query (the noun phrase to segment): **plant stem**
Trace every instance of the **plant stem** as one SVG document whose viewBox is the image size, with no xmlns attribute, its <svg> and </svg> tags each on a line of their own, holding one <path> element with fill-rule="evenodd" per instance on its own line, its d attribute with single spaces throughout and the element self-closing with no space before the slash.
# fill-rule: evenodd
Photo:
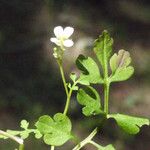
<svg viewBox="0 0 150 150">
<path fill-rule="evenodd" d="M 79 150 L 84 146 L 89 143 L 90 143 L 91 139 L 95 136 L 97 132 L 97 128 L 95 128 L 87 138 L 86 138 L 82 141 L 76 146 L 71 150 Z"/>
<path fill-rule="evenodd" d="M 53 146 L 51 146 L 51 150 L 54 150 L 56 148 Z"/>
<path fill-rule="evenodd" d="M 69 107 L 71 97 L 73 89 L 71 88 L 67 97 L 67 98 L 64 111 L 64 112 L 62 113 L 66 115 Z M 73 84 L 73 86 L 74 86 L 74 85 Z"/>
<path fill-rule="evenodd" d="M 58 62 L 59 67 L 62 79 L 65 90 L 67 97 L 68 95 L 69 94 L 67 85 L 64 73 L 62 65 L 62 61 L 61 63 L 58 59 L 57 63 Z"/>
<path fill-rule="evenodd" d="M 9 138 L 13 140 L 21 145 L 23 145 L 23 140 L 20 138 L 16 136 L 10 134 L 1 130 L 0 131 L 0 135 L 4 136 L 5 137 Z"/>
<path fill-rule="evenodd" d="M 24 145 L 22 144 L 19 145 L 19 150 L 24 150 Z"/>
<path fill-rule="evenodd" d="M 91 141 L 88 142 L 97 148 L 100 149 L 104 148 L 95 142 L 91 140 Z"/>
<path fill-rule="evenodd" d="M 58 60 L 59 61 L 57 61 L 59 66 L 62 79 L 66 94 L 67 97 L 65 106 L 63 114 L 65 114 L 66 116 L 69 107 L 70 101 L 70 100 L 72 93 L 73 89 L 71 88 L 69 92 L 68 89 L 65 77 L 62 65 L 62 62 Z M 72 87 L 75 86 L 77 82 L 75 82 Z"/>
<path fill-rule="evenodd" d="M 106 79 L 106 83 L 104 83 L 104 111 L 106 114 L 107 116 L 109 109 L 109 90 L 110 84 Z"/>
</svg>

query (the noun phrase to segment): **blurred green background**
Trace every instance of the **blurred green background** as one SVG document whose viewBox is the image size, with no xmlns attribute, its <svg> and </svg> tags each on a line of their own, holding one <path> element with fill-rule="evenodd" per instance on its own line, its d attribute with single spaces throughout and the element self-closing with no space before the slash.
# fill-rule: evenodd
<svg viewBox="0 0 150 150">
<path fill-rule="evenodd" d="M 65 53 L 64 64 L 67 80 L 69 80 L 69 73 L 73 71 L 77 72 L 74 61 L 79 54 L 83 53 L 92 55 L 92 43 L 97 36 L 105 29 L 109 31 L 114 39 L 114 51 L 124 48 L 130 52 L 133 59 L 133 66 L 135 66 L 135 74 L 131 79 L 125 82 L 113 84 L 110 97 L 110 111 L 148 117 L 150 120 L 150 43 L 150 9 L 149 0 L 115 0 L 113 1 L 107 0 L 23 0 L 0 0 L 0 128 L 4 130 L 9 129 L 19 129 L 19 123 L 21 119 L 26 119 L 31 122 L 31 128 L 40 115 L 47 114 L 53 115 L 54 113 L 63 111 L 65 99 L 65 95 L 58 67 L 56 62 L 52 55 L 54 45 L 48 40 L 53 36 L 53 28 L 59 25 L 64 26 L 73 26 L 75 31 L 72 37 L 75 43 L 73 47 Z M 96 137 L 97 142 L 104 144 L 113 143 L 118 150 L 150 150 L 150 128 L 146 126 L 142 128 L 141 132 L 135 136 L 129 136 L 117 127 L 115 121 L 109 120 L 106 125 Z M 96 124 L 99 118 L 85 118 L 81 113 L 81 108 L 76 101 L 76 94 L 74 93 L 71 104 L 71 111 L 69 115 L 72 119 L 73 124 L 73 132 L 82 139 L 87 136 Z M 32 135 L 26 142 L 26 150 L 46 150 L 50 148 L 41 141 L 35 140 Z M 16 147 L 15 143 L 10 140 L 6 141 L 0 140 L 0 150 L 12 150 Z M 62 147 L 57 149 L 64 150 L 70 150 L 73 143 L 69 142 Z M 82 150 L 94 150 L 93 146 L 87 146 Z M 102 87 L 98 88 L 102 97 Z"/>
</svg>

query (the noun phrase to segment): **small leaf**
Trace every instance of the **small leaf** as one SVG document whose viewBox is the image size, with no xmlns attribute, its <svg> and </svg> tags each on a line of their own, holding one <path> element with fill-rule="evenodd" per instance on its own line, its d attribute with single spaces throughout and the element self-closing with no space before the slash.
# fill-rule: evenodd
<svg viewBox="0 0 150 150">
<path fill-rule="evenodd" d="M 7 129 L 7 133 L 12 134 L 10 135 L 15 135 L 15 136 L 20 134 L 20 131 L 8 130 Z"/>
<path fill-rule="evenodd" d="M 78 79 L 78 83 L 82 84 L 83 85 L 90 85 L 90 83 L 88 81 L 80 79 L 79 81 Z"/>
<path fill-rule="evenodd" d="M 70 90 L 72 88 L 71 83 L 68 83 L 67 85 Z"/>
<path fill-rule="evenodd" d="M 108 60 L 110 57 L 112 50 L 113 39 L 112 39 L 109 34 L 105 29 L 102 34 L 103 35 L 100 35 L 98 39 L 95 41 L 94 46 L 94 51 L 97 57 L 101 64 L 103 69 L 107 69 L 106 68 L 108 65 Z"/>
<path fill-rule="evenodd" d="M 34 132 L 35 134 L 35 138 L 39 139 L 43 136 L 42 135 L 39 130 L 35 130 Z"/>
<path fill-rule="evenodd" d="M 29 135 L 30 131 L 29 133 L 26 129 L 25 131 L 20 132 L 20 135 L 22 139 L 25 139 L 29 137 Z"/>
<path fill-rule="evenodd" d="M 22 120 L 20 124 L 21 124 L 20 127 L 24 129 L 27 129 L 29 125 L 29 124 L 26 120 Z"/>
<path fill-rule="evenodd" d="M 73 82 L 75 82 L 77 78 L 77 77 L 75 73 L 71 73 L 70 77 Z"/>
<path fill-rule="evenodd" d="M 8 138 L 2 135 L 0 135 L 0 139 L 6 139 Z"/>
<path fill-rule="evenodd" d="M 8 130 L 7 129 L 7 133 L 8 133 L 15 136 L 18 135 L 20 135 L 21 138 L 24 139 L 28 138 L 30 133 L 33 131 L 31 130 L 27 130 L 29 129 L 22 131 Z"/>
<path fill-rule="evenodd" d="M 80 88 L 77 86 L 73 86 L 72 89 L 76 91 Z"/>
<path fill-rule="evenodd" d="M 118 56 L 116 53 L 111 57 L 110 61 L 110 65 L 112 73 L 111 78 L 110 77 L 111 82 L 123 81 L 126 80 L 131 77 L 131 76 L 134 72 L 134 68 L 131 66 L 129 66 L 131 62 L 130 52 L 129 54 L 129 52 L 124 50 L 120 50 L 118 53 Z"/>
<path fill-rule="evenodd" d="M 43 116 L 39 118 L 38 122 L 36 124 L 37 129 L 41 132 L 40 133 L 44 135 L 43 140 L 44 138 L 44 142 L 48 145 L 58 146 L 62 145 L 66 142 L 71 138 L 72 138 L 71 131 L 71 123 L 68 117 L 61 113 L 57 113 L 56 115 L 55 113 L 53 120 L 50 116 L 46 115 Z"/>
<path fill-rule="evenodd" d="M 77 66 L 82 72 L 78 81 L 78 83 L 83 84 L 81 83 L 85 84 L 86 82 L 86 84 L 93 83 L 93 84 L 98 83 L 102 83 L 103 81 L 99 71 L 99 69 L 96 63 L 92 58 L 83 56 L 84 55 L 79 55 L 79 56 L 76 61 L 76 64 Z"/>
<path fill-rule="evenodd" d="M 119 126 L 126 132 L 130 134 L 136 134 L 140 131 L 140 127 L 142 127 L 144 125 L 150 125 L 150 123 L 148 119 L 135 117 L 121 114 L 111 114 L 107 116 L 109 117 L 107 118 L 114 118 L 116 121 L 118 125 Z"/>
<path fill-rule="evenodd" d="M 80 104 L 86 107 L 82 108 L 82 111 L 85 116 L 88 116 L 100 114 L 102 112 L 101 109 L 100 99 L 99 95 L 95 89 L 90 86 L 88 86 L 84 89 L 79 89 L 77 96 L 77 99 L 79 103 Z"/>
</svg>

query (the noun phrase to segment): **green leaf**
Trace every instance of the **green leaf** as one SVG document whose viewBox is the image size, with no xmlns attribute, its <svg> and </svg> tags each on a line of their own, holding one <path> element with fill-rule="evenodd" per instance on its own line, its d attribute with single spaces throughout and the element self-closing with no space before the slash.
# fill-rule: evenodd
<svg viewBox="0 0 150 150">
<path fill-rule="evenodd" d="M 134 68 L 131 66 L 129 66 L 131 62 L 130 52 L 129 54 L 129 52 L 124 50 L 120 50 L 117 55 L 116 53 L 111 57 L 110 61 L 110 65 L 112 73 L 110 80 L 112 82 L 122 81 L 126 80 L 131 77 L 131 76 L 134 72 Z"/>
<path fill-rule="evenodd" d="M 6 132 L 12 135 L 16 135 L 15 136 L 20 134 L 20 131 L 8 130 Z"/>
<path fill-rule="evenodd" d="M 110 36 L 108 32 L 105 30 L 104 30 L 102 34 L 103 35 L 100 35 L 98 39 L 95 41 L 94 46 L 94 51 L 97 57 L 101 64 L 103 69 L 108 69 L 108 61 L 111 55 L 112 49 L 113 40 Z"/>
<path fill-rule="evenodd" d="M 73 90 L 76 91 L 80 88 L 79 87 L 75 85 L 71 85 L 71 83 L 68 83 L 68 88 Z"/>
<path fill-rule="evenodd" d="M 114 118 L 116 121 L 118 125 L 119 126 L 126 132 L 130 134 L 136 134 L 140 131 L 140 127 L 142 127 L 144 125 L 149 125 L 150 123 L 148 119 L 135 117 L 121 114 L 111 114 L 107 116 L 109 117 L 107 118 Z"/>
<path fill-rule="evenodd" d="M 80 88 L 77 86 L 73 86 L 72 89 L 76 91 Z"/>
<path fill-rule="evenodd" d="M 95 89 L 90 86 L 88 86 L 84 89 L 79 89 L 78 93 L 77 94 L 77 99 L 79 103 L 80 104 L 84 106 L 86 106 L 82 108 L 83 115 L 84 114 L 86 116 L 96 115 L 102 113 L 100 99 L 99 95 Z"/>
<path fill-rule="evenodd" d="M 105 147 L 102 147 L 97 150 L 115 150 L 115 147 L 114 149 L 113 145 L 110 144 Z"/>
<path fill-rule="evenodd" d="M 26 120 L 22 120 L 20 124 L 21 124 L 20 127 L 24 129 L 27 129 L 29 125 L 29 124 Z"/>
<path fill-rule="evenodd" d="M 71 73 L 70 76 L 71 79 L 74 83 L 76 81 L 77 77 L 75 73 Z"/>
<path fill-rule="evenodd" d="M 35 138 L 39 139 L 43 136 L 42 135 L 39 130 L 35 130 L 34 132 L 35 134 Z"/>
<path fill-rule="evenodd" d="M 20 135 L 22 139 L 25 139 L 29 137 L 29 133 L 31 132 L 29 132 L 25 130 L 25 131 L 20 132 Z"/>
<path fill-rule="evenodd" d="M 6 132 L 11 135 L 13 135 L 15 136 L 21 133 L 18 131 L 7 130 Z M 4 139 L 8 139 L 8 137 L 1 135 L 0 136 L 0 140 L 1 138 Z"/>
<path fill-rule="evenodd" d="M 15 136 L 18 135 L 20 135 L 21 138 L 24 139 L 28 138 L 30 133 L 33 131 L 31 130 L 27 130 L 29 129 L 22 131 L 21 131 L 7 130 L 7 134 L 8 133 Z"/>
<path fill-rule="evenodd" d="M 93 83 L 93 84 L 98 83 L 102 83 L 103 81 L 99 71 L 99 69 L 96 63 L 92 58 L 83 56 L 84 55 L 79 55 L 79 56 L 76 61 L 76 66 L 77 64 L 78 70 L 79 68 L 82 72 L 78 81 L 78 83 L 82 84 L 83 82 L 83 84 L 86 83 L 86 84 Z"/>
<path fill-rule="evenodd" d="M 90 85 L 89 81 L 83 80 L 85 79 L 80 78 L 78 81 L 78 83 L 79 83 L 83 85 Z"/>
<path fill-rule="evenodd" d="M 61 113 L 58 113 L 54 115 L 53 120 L 50 116 L 46 115 L 43 116 L 39 118 L 38 122 L 36 124 L 37 129 L 41 132 L 40 133 L 44 135 L 43 140 L 44 138 L 44 142 L 48 145 L 58 146 L 62 145 L 66 142 L 71 138 L 72 138 L 71 131 L 71 123 L 68 117 Z"/>
</svg>

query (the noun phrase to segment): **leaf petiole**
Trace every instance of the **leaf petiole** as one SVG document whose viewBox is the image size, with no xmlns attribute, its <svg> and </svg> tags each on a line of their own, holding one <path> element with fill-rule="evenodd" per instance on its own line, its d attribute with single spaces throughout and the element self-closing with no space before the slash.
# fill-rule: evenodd
<svg viewBox="0 0 150 150">
<path fill-rule="evenodd" d="M 88 142 L 97 148 L 100 149 L 104 148 L 95 142 L 91 140 L 91 141 Z"/>
</svg>

